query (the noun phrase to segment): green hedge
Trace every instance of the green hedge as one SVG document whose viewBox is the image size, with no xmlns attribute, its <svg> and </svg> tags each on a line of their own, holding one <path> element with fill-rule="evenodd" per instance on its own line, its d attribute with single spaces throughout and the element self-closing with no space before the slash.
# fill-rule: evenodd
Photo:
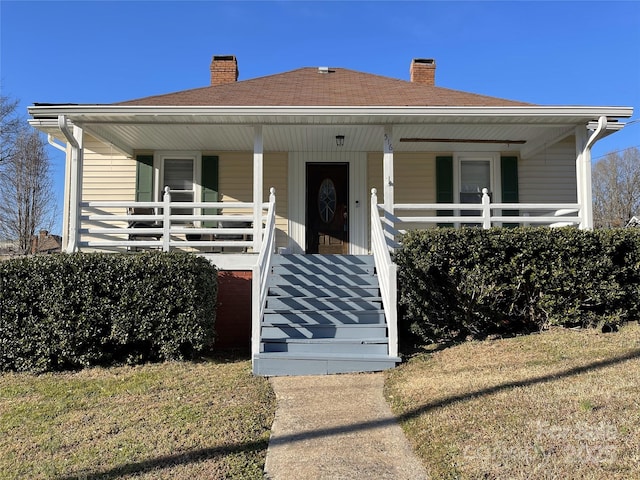
<svg viewBox="0 0 640 480">
<path fill-rule="evenodd" d="M 397 253 L 401 339 L 421 344 L 497 334 L 517 333 L 543 329 L 551 325 L 573 326 L 616 325 L 629 320 L 640 320 L 640 232 L 629 230 L 582 231 L 573 229 L 526 228 L 506 229 L 439 229 L 409 232 L 403 239 L 404 248 Z"/>
<path fill-rule="evenodd" d="M 0 262 L 0 371 L 46 371 L 82 368 L 88 366 L 191 358 L 210 349 L 213 343 L 217 287 L 217 270 L 206 259 L 187 254 L 142 253 L 138 254 L 81 254 L 28 257 Z"/>
</svg>

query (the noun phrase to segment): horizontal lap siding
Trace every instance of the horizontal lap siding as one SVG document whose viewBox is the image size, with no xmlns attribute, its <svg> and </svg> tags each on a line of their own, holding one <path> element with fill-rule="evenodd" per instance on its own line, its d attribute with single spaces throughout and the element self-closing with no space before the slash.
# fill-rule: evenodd
<svg viewBox="0 0 640 480">
<path fill-rule="evenodd" d="M 520 203 L 573 203 L 577 201 L 576 178 L 576 162 L 575 141 L 574 137 L 569 137 L 532 158 L 520 159 L 518 164 L 519 174 L 519 195 Z"/>
<path fill-rule="evenodd" d="M 394 203 L 436 203 L 435 163 L 435 154 L 422 152 L 396 152 L 394 156 Z M 369 153 L 368 158 L 367 173 L 369 186 L 377 188 L 378 192 L 378 203 L 384 203 L 383 166 L 383 153 Z M 412 211 L 411 216 L 426 215 L 435 215 L 434 211 Z M 400 227 L 404 229 L 424 228 L 425 224 L 407 224 Z M 396 214 L 404 215 L 406 212 L 396 212 Z"/>
<path fill-rule="evenodd" d="M 219 189 L 223 202 L 251 202 L 253 198 L 253 152 L 224 152 L 215 154 L 219 156 Z M 286 153 L 264 153 L 263 182 L 263 201 L 268 201 L 270 188 L 274 187 L 276 191 L 276 247 L 286 247 L 288 243 L 288 195 L 287 180 L 288 158 Z M 235 209 L 227 213 L 239 213 Z"/>
<path fill-rule="evenodd" d="M 89 136 L 85 134 L 84 143 L 83 174 L 83 187 L 82 197 L 83 201 L 130 201 L 135 200 L 136 164 L 134 160 Z"/>
<path fill-rule="evenodd" d="M 136 177 L 136 161 L 132 159 L 90 136 L 84 135 L 82 197 L 82 201 L 86 202 L 95 201 L 135 201 Z M 126 208 L 88 208 L 83 211 L 83 215 L 92 214 L 126 214 Z M 126 227 L 126 222 L 94 222 L 84 221 L 80 228 L 88 228 L 94 226 L 101 226 Z M 117 236 L 113 235 L 98 236 L 94 235 L 83 235 L 81 240 L 105 240 L 126 239 L 126 235 Z"/>
</svg>

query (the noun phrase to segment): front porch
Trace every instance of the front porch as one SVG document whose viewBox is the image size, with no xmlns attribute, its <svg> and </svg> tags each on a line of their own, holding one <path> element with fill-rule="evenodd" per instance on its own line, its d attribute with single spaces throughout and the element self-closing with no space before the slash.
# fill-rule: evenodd
<svg viewBox="0 0 640 480">
<path fill-rule="evenodd" d="M 578 203 L 536 204 L 492 203 L 486 188 L 479 203 L 394 204 L 390 212 L 379 201 L 376 188 L 372 189 L 369 205 L 371 247 L 368 256 L 315 255 L 288 255 L 286 249 L 276 254 L 276 191 L 271 187 L 269 201 L 256 205 L 250 202 L 177 202 L 172 200 L 171 191 L 167 186 L 161 202 L 82 202 L 77 243 L 77 249 L 128 252 L 150 249 L 168 252 L 178 250 L 204 256 L 221 270 L 250 272 L 251 324 L 251 346 L 255 374 L 265 375 L 320 374 L 357 371 L 374 371 L 393 367 L 399 361 L 396 302 L 396 266 L 392 261 L 392 252 L 401 246 L 401 235 L 409 229 L 443 226 L 476 226 L 480 227 L 544 225 L 551 226 L 580 226 L 584 213 Z M 250 227 L 239 228 L 219 226 L 246 222 L 253 221 Z M 130 212 L 148 209 L 150 214 L 138 215 Z M 257 223 L 249 212 L 260 211 Z M 148 222 L 142 229 L 136 222 Z"/>
<path fill-rule="evenodd" d="M 31 122 L 62 135 L 68 144 L 65 250 L 127 252 L 150 248 L 166 252 L 180 250 L 207 257 L 219 270 L 251 272 L 251 350 L 256 374 L 323 373 L 388 368 L 399 361 L 396 307 L 396 267 L 390 254 L 401 245 L 401 234 L 409 229 L 438 227 L 540 225 L 591 228 L 590 148 L 597 139 L 615 129 L 603 114 L 596 125 L 577 108 L 570 118 L 544 107 L 524 107 L 516 113 L 468 107 L 454 112 L 443 109 L 369 109 L 324 107 L 278 112 L 257 108 L 249 123 L 246 111 L 192 107 L 184 111 L 168 107 L 151 112 L 141 107 L 116 107 L 111 114 L 86 107 L 69 107 L 71 119 L 61 114 L 53 123 L 42 106 L 42 117 Z M 309 311 L 320 308 L 308 299 L 315 296 L 316 265 L 303 275 L 292 274 L 297 283 L 281 285 L 273 280 L 283 261 L 276 253 L 302 255 L 308 252 L 309 164 L 346 165 L 344 225 L 347 255 L 371 256 L 371 277 L 353 278 L 354 284 L 326 286 L 323 308 L 332 313 L 309 317 Z M 179 162 L 189 167 L 189 185 L 171 189 L 163 183 Z M 339 301 L 345 288 L 366 286 L 374 289 L 358 299 L 352 289 L 347 310 Z M 221 187 L 211 190 L 203 171 L 215 163 Z M 342 256 L 327 257 L 326 271 L 339 278 Z M 291 359 L 268 366 L 267 359 L 295 352 L 296 367 L 287 369 Z M 283 302 L 274 292 L 298 292 Z M 360 310 L 376 310 L 361 323 Z M 547 178 L 561 178 L 554 187 L 544 185 Z M 280 190 L 265 188 L 274 177 Z M 520 166 L 522 174 L 505 179 Z M 375 317 L 375 333 L 366 324 Z M 130 182 L 128 188 L 119 188 L 118 181 Z M 333 326 L 318 328 L 313 323 L 328 323 Z M 358 329 L 366 336 L 349 336 Z M 137 187 L 148 180 L 146 192 Z M 125 169 L 119 178 L 110 172 Z M 483 176 L 466 175 L 480 170 Z M 297 368 L 305 362 L 313 368 Z M 363 328 L 349 328 L 350 322 Z"/>
</svg>

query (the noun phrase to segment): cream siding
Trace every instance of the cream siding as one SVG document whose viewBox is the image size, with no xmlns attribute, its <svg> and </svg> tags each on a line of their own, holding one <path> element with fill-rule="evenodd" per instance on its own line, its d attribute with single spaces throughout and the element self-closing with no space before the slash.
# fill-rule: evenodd
<svg viewBox="0 0 640 480">
<path fill-rule="evenodd" d="M 135 201 L 136 175 L 136 163 L 134 159 L 128 157 L 109 146 L 85 134 L 84 143 L 82 196 L 83 201 Z"/>
<path fill-rule="evenodd" d="M 253 152 L 221 152 L 216 154 L 219 158 L 219 191 L 223 202 L 251 202 L 253 198 Z M 276 191 L 276 247 L 286 247 L 288 243 L 288 195 L 287 180 L 288 158 L 286 153 L 265 152 L 264 160 L 263 201 L 268 201 L 270 188 L 274 187 Z M 238 213 L 237 209 L 227 213 Z M 244 214 L 251 214 L 247 210 Z"/>
<path fill-rule="evenodd" d="M 82 202 L 101 201 L 135 201 L 136 177 L 136 163 L 134 159 L 130 158 L 114 149 L 109 145 L 103 143 L 90 136 L 85 134 L 84 140 L 82 188 Z M 81 230 L 96 227 L 126 227 L 127 223 L 120 221 L 107 222 L 103 221 L 96 222 L 83 219 L 80 225 Z M 126 208 L 84 208 L 82 212 L 83 217 L 93 214 L 114 214 L 121 215 L 126 214 Z M 82 241 L 96 241 L 126 239 L 127 235 L 99 235 L 84 233 L 80 236 Z"/>
<path fill-rule="evenodd" d="M 396 152 L 394 156 L 394 203 L 436 203 L 435 153 L 419 152 Z M 377 189 L 378 199 L 379 204 L 384 203 L 383 184 L 383 153 L 368 153 L 368 184 Z M 425 228 L 425 224 L 412 224 L 408 223 L 399 227 L 403 229 Z M 434 211 L 411 211 L 410 216 L 434 215 Z M 394 213 L 399 216 L 406 215 L 407 211 L 398 211 Z"/>
<path fill-rule="evenodd" d="M 572 203 L 577 202 L 576 157 L 575 137 L 569 137 L 534 157 L 519 160 L 519 199 L 521 203 Z"/>
</svg>

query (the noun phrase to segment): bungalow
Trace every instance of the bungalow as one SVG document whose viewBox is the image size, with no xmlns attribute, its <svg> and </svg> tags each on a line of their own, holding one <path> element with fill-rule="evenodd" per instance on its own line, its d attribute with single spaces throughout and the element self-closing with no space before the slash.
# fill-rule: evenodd
<svg viewBox="0 0 640 480">
<path fill-rule="evenodd" d="M 265 375 L 378 370 L 392 367 L 397 361 L 395 266 L 390 255 L 403 230 L 441 225 L 570 225 L 592 229 L 590 149 L 597 140 L 622 128 L 633 109 L 625 107 L 543 106 L 436 87 L 434 59 L 414 59 L 410 65 L 410 82 L 341 68 L 309 67 L 239 82 L 236 57 L 215 55 L 210 65 L 211 86 L 105 105 L 37 103 L 30 107 L 31 124 L 49 135 L 49 142 L 67 154 L 63 244 L 64 252 L 96 250 L 127 251 L 149 248 L 190 251 L 207 257 L 221 270 L 217 327 L 220 345 L 251 344 L 254 372 Z"/>
</svg>

